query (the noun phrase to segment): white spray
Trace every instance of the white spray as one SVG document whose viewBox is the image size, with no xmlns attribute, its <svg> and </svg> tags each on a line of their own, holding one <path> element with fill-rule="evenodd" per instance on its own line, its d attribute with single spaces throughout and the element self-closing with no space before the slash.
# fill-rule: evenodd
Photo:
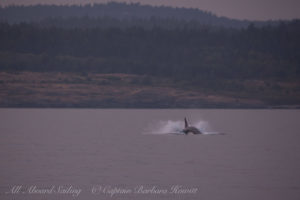
<svg viewBox="0 0 300 200">
<path fill-rule="evenodd" d="M 176 120 L 178 121 L 169 120 L 165 120 L 167 121 L 161 121 L 154 123 L 153 123 L 147 128 L 145 132 L 149 134 L 167 134 L 171 133 L 180 134 L 184 134 L 182 131 L 184 127 L 184 123 L 183 119 L 182 121 Z M 190 124 L 190 125 L 195 127 L 200 130 L 203 134 L 212 134 L 216 132 L 208 132 L 211 130 L 208 122 L 206 121 L 200 120 L 195 123 Z"/>
</svg>

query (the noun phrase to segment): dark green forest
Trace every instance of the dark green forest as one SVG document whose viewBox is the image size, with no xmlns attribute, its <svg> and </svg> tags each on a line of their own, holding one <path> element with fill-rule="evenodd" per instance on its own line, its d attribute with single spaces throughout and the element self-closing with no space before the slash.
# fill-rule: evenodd
<svg viewBox="0 0 300 200">
<path fill-rule="evenodd" d="M 44 27 L 34 23 L 9 24 L 4 22 L 0 24 L 0 69 L 12 71 L 16 70 L 43 71 L 84 72 L 113 73 L 123 73 L 140 74 L 167 77 L 178 79 L 193 79 L 193 81 L 208 79 L 297 79 L 300 75 L 300 21 L 296 20 L 288 23 L 282 23 L 277 26 L 256 27 L 251 25 L 244 29 L 228 29 L 222 28 L 218 29 L 208 26 L 204 26 L 196 28 L 181 26 L 171 29 L 165 29 L 161 27 L 146 28 L 135 26 L 124 28 L 113 27 L 109 28 L 65 28 L 53 26 L 49 27 Z"/>
</svg>

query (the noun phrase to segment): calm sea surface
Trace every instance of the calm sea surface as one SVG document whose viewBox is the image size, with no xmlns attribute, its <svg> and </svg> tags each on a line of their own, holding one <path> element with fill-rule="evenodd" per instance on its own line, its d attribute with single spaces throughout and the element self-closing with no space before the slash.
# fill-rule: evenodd
<svg viewBox="0 0 300 200">
<path fill-rule="evenodd" d="M 300 110 L 223 110 L 219 109 L 197 110 L 178 110 L 92 109 L 0 109 L 0 199 L 141 199 L 213 199 L 236 199 L 240 200 L 267 199 L 278 200 L 287 199 L 291 200 L 300 198 Z M 197 135 L 152 134 L 170 120 L 174 124 L 182 120 L 186 115 L 192 124 L 203 120 L 207 122 L 206 128 L 208 131 L 225 133 L 224 135 L 213 134 Z"/>
</svg>

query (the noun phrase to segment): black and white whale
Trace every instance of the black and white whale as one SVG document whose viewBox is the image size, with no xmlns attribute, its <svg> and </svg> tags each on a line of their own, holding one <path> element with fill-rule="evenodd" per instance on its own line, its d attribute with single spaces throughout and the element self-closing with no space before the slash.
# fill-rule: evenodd
<svg viewBox="0 0 300 200">
<path fill-rule="evenodd" d="M 190 133 L 197 134 L 202 134 L 202 132 L 198 129 L 196 127 L 190 126 L 189 125 L 186 118 L 184 118 L 185 124 L 185 128 L 181 131 L 186 134 Z"/>
</svg>

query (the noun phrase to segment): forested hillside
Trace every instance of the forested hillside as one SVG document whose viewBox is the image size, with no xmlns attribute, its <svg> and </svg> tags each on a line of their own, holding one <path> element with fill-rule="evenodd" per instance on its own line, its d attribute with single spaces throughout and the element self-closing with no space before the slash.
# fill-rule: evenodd
<svg viewBox="0 0 300 200">
<path fill-rule="evenodd" d="M 192 76 L 194 81 L 205 79 L 236 78 L 259 79 L 295 79 L 300 77 L 300 54 L 299 50 L 300 40 L 300 21 L 294 21 L 289 23 L 283 23 L 278 26 L 257 28 L 250 26 L 246 29 L 240 30 L 223 29 L 217 30 L 206 27 L 195 29 L 178 29 L 168 30 L 161 28 L 155 28 L 148 30 L 140 27 L 120 28 L 66 29 L 54 27 L 48 28 L 42 28 L 34 24 L 26 24 L 10 25 L 6 23 L 0 23 L 0 70 L 16 70 L 80 72 L 87 71 L 102 73 L 126 73 L 151 75 L 181 79 L 188 79 Z"/>
<path fill-rule="evenodd" d="M 3 77 L 0 83 L 0 88 L 6 91 L 0 98 L 0 105 L 5 106 L 27 105 L 34 106 L 38 102 L 29 100 L 19 104 L 19 93 L 26 82 L 16 83 L 11 75 L 24 73 L 29 76 L 18 76 L 30 78 L 33 85 L 28 94 L 33 94 L 50 86 L 43 84 L 45 80 L 39 79 L 35 86 L 32 78 L 47 77 L 51 74 L 70 74 L 72 81 L 68 79 L 64 82 L 59 79 L 55 80 L 55 85 L 76 83 L 87 89 L 91 86 L 102 85 L 107 89 L 111 84 L 119 90 L 119 86 L 134 87 L 139 91 L 147 88 L 151 90 L 150 95 L 143 96 L 125 96 L 126 102 L 120 100 L 116 94 L 112 93 L 114 106 L 119 105 L 126 107 L 128 99 L 131 103 L 129 107 L 139 106 L 152 107 L 187 107 L 191 104 L 195 107 L 204 107 L 208 105 L 212 107 L 258 107 L 286 105 L 299 105 L 300 97 L 300 21 L 296 20 L 270 25 L 249 24 L 244 28 L 231 28 L 227 26 L 216 26 L 215 19 L 219 22 L 220 18 L 208 13 L 197 10 L 161 7 L 157 8 L 146 6 L 111 3 L 106 5 L 84 6 L 37 6 L 0 8 L 0 15 L 3 20 L 0 24 L 0 70 L 5 77 L 9 75 L 10 79 Z M 166 98 L 153 100 L 152 104 L 148 98 L 154 94 L 159 94 L 162 86 L 178 92 L 168 93 Z M 92 78 L 91 74 L 116 74 L 112 80 Z M 107 107 L 105 103 L 110 102 L 99 96 L 99 100 L 102 104 L 97 104 L 94 100 L 86 99 L 85 102 L 93 102 L 93 106 Z M 63 107 L 67 104 L 65 98 L 63 103 L 47 104 L 48 101 L 41 103 L 42 107 L 54 105 Z M 121 11 L 126 8 L 134 11 L 128 17 Z M 123 81 L 124 74 L 134 76 L 128 81 Z M 55 89 L 48 98 L 63 92 Z M 16 95 L 11 101 L 7 101 L 9 95 Z M 207 24 L 203 23 L 202 19 L 208 19 L 211 23 Z M 185 90 L 191 91 L 191 96 L 186 96 Z M 74 106 L 82 106 L 79 100 Z M 136 104 L 130 101 L 136 97 Z M 232 99 L 224 104 L 224 99 Z M 70 88 L 66 85 L 57 88 Z M 215 96 L 214 100 L 210 99 L 211 95 Z M 39 98 L 47 99 L 47 95 Z M 36 91 L 37 86 L 42 87 Z"/>
</svg>

